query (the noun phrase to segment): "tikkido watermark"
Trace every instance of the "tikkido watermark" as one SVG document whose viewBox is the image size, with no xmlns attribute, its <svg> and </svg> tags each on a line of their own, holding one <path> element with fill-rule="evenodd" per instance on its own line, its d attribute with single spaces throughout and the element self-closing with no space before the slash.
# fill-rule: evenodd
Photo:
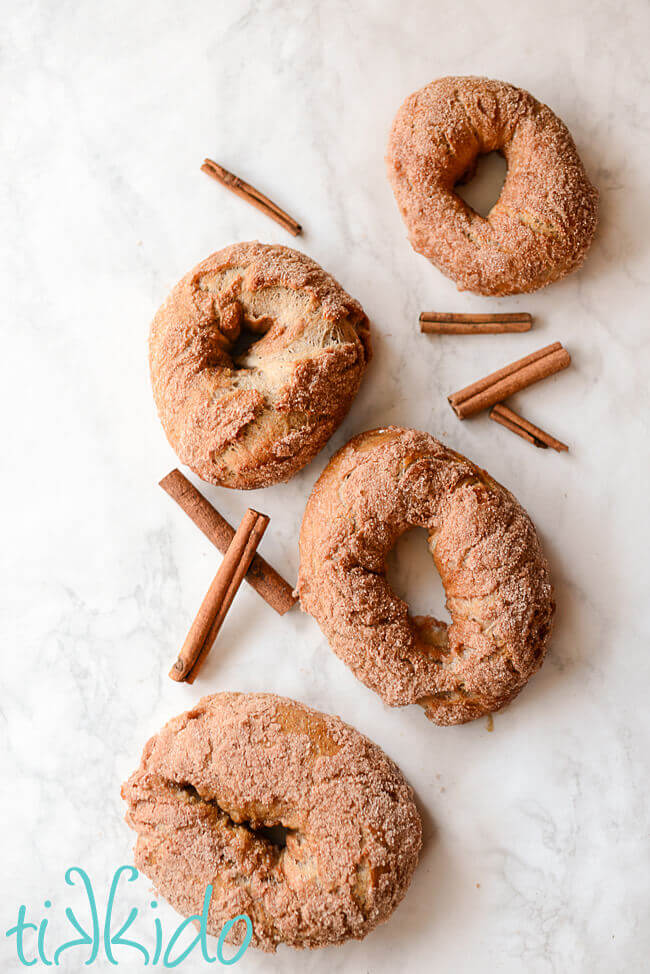
<svg viewBox="0 0 650 974">
<path fill-rule="evenodd" d="M 182 920 L 178 926 L 167 935 L 159 916 L 154 914 L 159 904 L 153 899 L 149 904 L 151 915 L 132 906 L 125 919 L 116 917 L 125 911 L 117 906 L 119 884 L 123 879 L 130 883 L 138 880 L 138 870 L 131 866 L 120 866 L 113 875 L 104 910 L 101 917 L 91 879 L 83 868 L 75 866 L 65 872 L 65 883 L 71 887 L 77 887 L 83 898 L 82 909 L 66 906 L 64 910 L 68 932 L 75 932 L 71 939 L 52 938 L 50 924 L 52 900 L 44 900 L 45 916 L 39 919 L 29 919 L 26 905 L 19 906 L 16 922 L 4 933 L 14 944 L 18 961 L 27 968 L 35 965 L 60 966 L 62 961 L 75 961 L 79 969 L 94 964 L 101 956 L 115 966 L 125 963 L 131 970 L 137 960 L 143 966 L 169 968 L 177 967 L 190 956 L 210 964 L 233 965 L 242 958 L 250 943 L 253 931 L 250 918 L 243 913 L 228 921 L 221 930 L 213 957 L 209 949 L 207 929 L 208 913 L 213 890 L 212 885 L 206 885 L 202 913 Z M 226 937 L 237 924 L 245 925 L 245 936 L 237 949 L 225 945 Z M 189 940 L 190 933 L 196 934 Z"/>
</svg>

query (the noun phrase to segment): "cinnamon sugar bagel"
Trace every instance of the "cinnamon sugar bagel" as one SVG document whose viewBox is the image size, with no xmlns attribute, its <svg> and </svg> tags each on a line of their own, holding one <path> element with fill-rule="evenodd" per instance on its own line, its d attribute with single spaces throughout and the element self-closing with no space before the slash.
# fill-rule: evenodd
<svg viewBox="0 0 650 974">
<path fill-rule="evenodd" d="M 523 90 L 503 82 L 474 77 L 446 77 L 433 82 L 407 98 L 395 118 L 389 140 L 387 160 L 390 181 L 414 249 L 456 282 L 459 290 L 498 296 L 532 291 L 558 280 L 581 265 L 592 240 L 597 223 L 598 193 L 589 180 L 567 127 L 550 109 Z M 485 219 L 454 193 L 454 186 L 472 177 L 479 155 L 498 150 L 508 162 L 507 176 L 498 201 Z"/>
<path fill-rule="evenodd" d="M 203 698 L 193 709 L 172 720 L 146 744 L 140 766 L 121 791 L 128 804 L 127 822 L 138 834 L 134 861 L 172 906 L 183 915 L 201 914 L 207 885 L 213 884 L 207 928 L 217 936 L 228 919 L 247 913 L 253 926 L 252 945 L 273 952 L 281 942 L 299 948 L 338 944 L 350 938 L 360 939 L 391 914 L 409 887 L 421 845 L 421 823 L 410 789 L 397 767 L 376 745 L 336 717 L 324 715 L 291 700 L 270 694 L 221 693 Z M 268 831 L 280 825 L 286 830 L 285 846 Z M 232 942 L 241 943 L 240 923 L 231 932 Z"/>
<path fill-rule="evenodd" d="M 368 320 L 360 305 L 326 272 L 310 258 L 290 248 L 252 243 L 235 244 L 208 257 L 177 284 L 153 320 L 150 336 L 150 370 L 155 401 L 167 438 L 183 463 L 209 483 L 234 488 L 257 488 L 288 480 L 315 456 L 343 419 L 356 394 L 371 353 Z M 244 352 L 236 355 L 237 341 L 245 330 L 262 336 Z"/>
<path fill-rule="evenodd" d="M 548 565 L 529 517 L 509 492 L 466 458 L 444 446 L 427 433 L 393 427 L 366 432 L 352 439 L 331 460 L 313 489 L 302 521 L 298 588 L 303 609 L 314 616 L 334 650 L 362 682 L 394 707 L 418 702 L 430 720 L 443 725 L 468 721 L 498 709 L 512 700 L 542 663 L 555 609 Z M 444 586 L 452 622 L 449 626 L 430 617 L 410 617 L 407 604 L 393 593 L 386 579 L 386 557 L 400 535 L 416 525 L 427 530 L 429 547 Z"/>
</svg>

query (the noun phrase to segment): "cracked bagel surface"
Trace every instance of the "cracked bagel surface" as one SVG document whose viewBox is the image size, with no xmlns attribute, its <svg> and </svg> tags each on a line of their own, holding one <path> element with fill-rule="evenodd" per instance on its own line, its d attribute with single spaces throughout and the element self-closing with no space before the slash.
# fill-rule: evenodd
<svg viewBox="0 0 650 974">
<path fill-rule="evenodd" d="M 205 259 L 177 284 L 152 321 L 149 343 L 150 374 L 156 406 L 168 440 L 182 462 L 203 479 L 215 485 L 244 489 L 263 487 L 288 480 L 317 454 L 343 419 L 355 397 L 371 354 L 368 320 L 360 305 L 321 267 L 305 255 L 287 247 L 248 242 L 231 245 Z M 256 340 L 241 352 L 237 350 L 247 332 Z"/>
<path fill-rule="evenodd" d="M 598 211 L 598 193 L 589 180 L 568 128 L 555 114 L 526 91 L 500 81 L 477 77 L 444 77 L 408 96 L 396 115 L 390 135 L 387 154 L 388 175 L 413 248 L 456 282 L 459 289 L 486 295 L 506 295 L 533 291 L 560 279 L 582 264 L 596 230 Z M 453 190 L 456 185 L 472 179 L 479 155 L 499 151 L 508 163 L 507 175 L 499 199 L 484 219 Z"/>
<path fill-rule="evenodd" d="M 543 661 L 555 609 L 548 565 L 531 520 L 513 495 L 470 461 L 424 432 L 391 426 L 358 435 L 335 454 L 317 482 L 308 501 L 301 528 L 298 588 L 302 607 L 316 619 L 334 651 L 362 682 L 392 707 L 419 703 L 431 720 L 441 725 L 466 722 L 499 709 L 514 698 Z M 432 617 L 411 617 L 407 604 L 393 592 L 386 578 L 386 557 L 401 534 L 413 527 L 425 528 L 434 562 L 441 576 L 452 622 L 448 625 Z"/>
<path fill-rule="evenodd" d="M 168 722 L 146 745 L 139 768 L 121 788 L 128 805 L 127 823 L 138 833 L 134 862 L 178 912 L 186 916 L 201 914 L 207 884 L 213 884 L 207 928 L 217 936 L 228 919 L 247 913 L 253 926 L 252 946 L 273 952 L 281 942 L 297 948 L 313 948 L 365 937 L 377 924 L 386 920 L 405 895 L 418 859 L 422 829 L 412 792 L 396 765 L 375 744 L 338 718 L 321 713 L 289 699 L 266 693 L 221 693 L 205 697 L 191 710 Z M 242 923 L 231 928 L 229 942 L 242 943 Z M 278 825 L 284 830 L 284 845 L 273 837 Z"/>
</svg>

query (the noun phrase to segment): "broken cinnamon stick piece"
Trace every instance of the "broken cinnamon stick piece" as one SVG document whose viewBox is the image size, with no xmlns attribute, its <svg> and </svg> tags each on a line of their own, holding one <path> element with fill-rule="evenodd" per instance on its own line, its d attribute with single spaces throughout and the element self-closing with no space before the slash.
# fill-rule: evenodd
<svg viewBox="0 0 650 974">
<path fill-rule="evenodd" d="M 532 328 L 532 316 L 527 313 L 465 314 L 441 312 L 422 312 L 419 317 L 421 332 L 429 334 L 495 334 L 511 332 L 526 332 Z"/>
<path fill-rule="evenodd" d="M 238 177 L 211 159 L 206 158 L 201 166 L 201 170 L 274 220 L 295 236 L 299 235 L 302 231 L 302 226 L 298 223 L 276 204 L 254 187 Z"/>
<path fill-rule="evenodd" d="M 505 427 L 538 447 L 545 448 L 549 447 L 559 452 L 568 451 L 568 446 L 534 425 L 503 404 L 497 404 L 490 411 L 489 418 Z"/>
<path fill-rule="evenodd" d="M 187 679 L 192 671 L 195 676 L 210 650 L 237 591 L 249 567 L 256 550 L 269 522 L 269 517 L 248 508 L 241 522 L 193 622 L 177 659 L 169 674 L 172 679 L 179 682 Z"/>
<path fill-rule="evenodd" d="M 224 555 L 235 534 L 235 530 L 179 470 L 175 469 L 160 481 L 160 485 L 185 512 L 219 551 Z M 256 553 L 245 579 L 254 589 L 279 615 L 283 615 L 293 607 L 297 601 L 297 597 L 293 595 L 293 587 L 264 559 Z"/>
<path fill-rule="evenodd" d="M 537 439 L 535 436 L 507 418 L 493 412 L 498 407 L 493 407 L 489 414 L 489 418 L 515 433 L 535 446 L 542 448 L 546 448 L 546 444 Z"/>
<path fill-rule="evenodd" d="M 569 366 L 571 361 L 569 353 L 563 347 L 560 342 L 556 342 L 506 366 L 449 396 L 448 400 L 457 415 L 461 420 L 473 415 L 507 398 L 517 392 Z"/>
</svg>

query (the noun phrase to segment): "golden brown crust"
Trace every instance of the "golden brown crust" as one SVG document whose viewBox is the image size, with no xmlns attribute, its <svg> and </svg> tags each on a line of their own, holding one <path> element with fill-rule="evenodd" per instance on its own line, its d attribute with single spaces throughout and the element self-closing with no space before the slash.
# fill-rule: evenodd
<svg viewBox="0 0 650 974">
<path fill-rule="evenodd" d="M 486 295 L 505 295 L 533 291 L 565 276 L 583 262 L 597 225 L 598 193 L 589 180 L 567 127 L 550 109 L 523 90 L 503 82 L 476 77 L 444 77 L 408 97 L 394 119 L 387 152 L 388 174 L 413 247 L 465 290 Z M 479 155 L 500 150 L 508 162 L 508 173 L 499 199 L 486 218 L 481 217 L 454 192 L 454 186 L 472 173 Z"/>
<path fill-rule="evenodd" d="M 480 468 L 423 432 L 392 427 L 359 434 L 334 456 L 316 484 L 307 505 L 301 529 L 298 589 L 303 609 L 314 615 L 334 650 L 358 678 L 394 707 L 419 702 L 430 719 L 439 724 L 461 723 L 496 710 L 512 700 L 542 663 L 555 611 L 549 569 L 530 518 L 513 496 Z M 393 593 L 385 577 L 387 555 L 401 534 L 416 525 L 428 531 L 430 550 L 445 587 L 451 626 L 428 617 L 409 617 L 407 605 Z"/>
<path fill-rule="evenodd" d="M 207 929 L 217 935 L 228 920 L 245 912 L 253 924 L 253 946 L 272 951 L 282 942 L 295 947 L 318 947 L 361 938 L 390 915 L 407 891 L 421 847 L 421 823 L 410 789 L 397 767 L 376 745 L 336 717 L 325 715 L 288 699 L 269 694 L 222 693 L 203 698 L 194 709 L 170 721 L 145 747 L 140 767 L 123 786 L 122 794 L 128 803 L 127 823 L 138 833 L 134 862 L 182 915 L 201 914 L 207 884 L 214 885 Z M 286 846 L 281 848 L 259 831 L 280 824 L 286 828 Z M 242 933 L 235 927 L 232 942 L 241 942 Z"/>
<path fill-rule="evenodd" d="M 232 245 L 208 257 L 177 284 L 153 320 L 150 336 L 150 371 L 156 405 L 168 439 L 181 460 L 203 479 L 217 485 L 244 489 L 261 487 L 288 480 L 316 455 L 343 419 L 353 400 L 370 357 L 369 323 L 361 307 L 332 277 L 307 256 L 289 248 L 252 242 Z M 234 362 L 231 353 L 243 328 L 262 336 Z"/>
</svg>

